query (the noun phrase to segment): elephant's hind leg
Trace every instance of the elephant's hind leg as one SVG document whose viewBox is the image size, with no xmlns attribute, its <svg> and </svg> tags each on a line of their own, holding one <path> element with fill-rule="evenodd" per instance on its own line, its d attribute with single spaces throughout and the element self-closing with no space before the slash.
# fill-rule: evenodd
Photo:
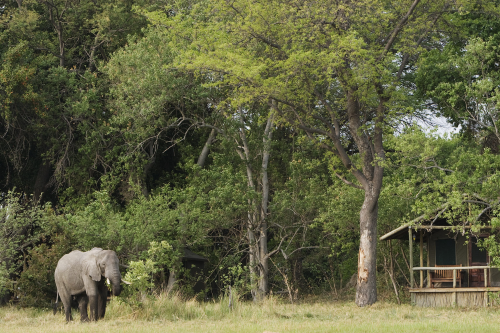
<svg viewBox="0 0 500 333">
<path fill-rule="evenodd" d="M 65 317 L 67 322 L 72 321 L 73 319 L 71 312 L 71 305 L 70 301 L 67 300 L 63 300 L 64 309 L 65 313 Z"/>
<path fill-rule="evenodd" d="M 69 322 L 69 321 L 73 321 L 73 318 L 71 312 L 71 308 L 69 305 L 68 307 L 64 306 L 65 312 L 66 321 Z"/>
<path fill-rule="evenodd" d="M 73 320 L 71 313 L 71 295 L 68 293 L 63 289 L 64 290 L 59 290 L 59 295 L 62 302 L 64 306 L 64 308 L 66 320 L 68 322 Z"/>
</svg>

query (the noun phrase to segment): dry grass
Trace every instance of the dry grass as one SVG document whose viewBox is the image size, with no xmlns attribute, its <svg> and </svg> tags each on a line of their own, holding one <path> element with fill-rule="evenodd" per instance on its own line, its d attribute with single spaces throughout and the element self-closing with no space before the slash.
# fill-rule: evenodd
<svg viewBox="0 0 500 333">
<path fill-rule="evenodd" d="M 230 312 L 226 300 L 219 302 L 199 303 L 193 300 L 185 301 L 178 297 L 159 296 L 155 299 L 146 301 L 142 307 L 133 307 L 114 300 L 110 303 L 105 319 L 95 323 L 81 323 L 77 321 L 66 324 L 63 315 L 53 316 L 51 310 L 19 309 L 12 307 L 0 308 L 0 332 L 93 332 L 98 330 L 102 332 L 268 332 L 427 332 L 500 332 L 500 307 L 495 307 L 476 309 L 454 309 L 450 308 L 426 309 L 380 302 L 365 308 L 359 308 L 351 302 L 315 301 L 292 305 L 272 297 L 259 305 L 248 302 L 237 302 Z M 78 313 L 72 314 L 77 319 Z"/>
</svg>

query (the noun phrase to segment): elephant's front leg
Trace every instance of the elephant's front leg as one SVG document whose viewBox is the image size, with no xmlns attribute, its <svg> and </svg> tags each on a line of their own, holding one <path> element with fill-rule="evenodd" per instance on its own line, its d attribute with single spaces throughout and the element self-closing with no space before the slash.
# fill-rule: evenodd
<svg viewBox="0 0 500 333">
<path fill-rule="evenodd" d="M 90 320 L 93 321 L 97 321 L 99 317 L 98 316 L 98 295 L 96 294 L 91 294 L 93 295 L 88 295 L 90 312 Z"/>
<path fill-rule="evenodd" d="M 85 280 L 84 278 L 84 284 L 86 292 L 88 299 L 90 312 L 89 316 L 91 321 L 97 321 L 98 319 L 98 287 L 96 283 L 97 282 L 90 279 L 92 278 L 88 277 L 87 276 Z"/>
<path fill-rule="evenodd" d="M 108 291 L 107 285 L 105 284 L 105 280 L 103 279 L 98 285 L 98 319 L 100 319 L 104 318 L 105 314 L 106 306 Z"/>
</svg>

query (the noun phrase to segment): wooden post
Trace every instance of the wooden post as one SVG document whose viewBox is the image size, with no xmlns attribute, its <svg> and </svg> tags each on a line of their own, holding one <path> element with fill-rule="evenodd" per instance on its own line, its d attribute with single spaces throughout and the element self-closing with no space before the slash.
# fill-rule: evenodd
<svg viewBox="0 0 500 333">
<path fill-rule="evenodd" d="M 427 267 L 430 267 L 430 233 L 427 237 Z M 430 282 L 430 270 L 427 270 L 427 287 L 429 288 L 431 287 Z"/>
<path fill-rule="evenodd" d="M 420 236 L 420 267 L 423 267 L 424 260 L 423 259 L 423 230 L 421 229 L 419 230 Z M 420 288 L 423 288 L 424 273 L 421 269 L 420 272 Z"/>
<path fill-rule="evenodd" d="M 487 271 L 488 271 L 485 267 L 484 272 L 484 287 L 488 287 L 488 278 Z"/>
<path fill-rule="evenodd" d="M 452 294 L 452 306 L 455 307 L 457 306 L 457 294 L 455 290 Z M 457 270 L 455 269 L 453 269 L 453 289 L 457 288 L 456 287 L 456 276 Z"/>
<path fill-rule="evenodd" d="M 409 248 L 410 266 L 410 288 L 413 288 L 414 286 L 413 266 L 413 247 L 412 230 L 411 225 L 408 230 L 409 238 Z"/>
</svg>

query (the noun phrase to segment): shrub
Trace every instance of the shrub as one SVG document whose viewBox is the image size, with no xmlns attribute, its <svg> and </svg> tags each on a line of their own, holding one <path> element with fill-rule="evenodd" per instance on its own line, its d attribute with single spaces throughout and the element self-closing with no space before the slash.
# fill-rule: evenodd
<svg viewBox="0 0 500 333">
<path fill-rule="evenodd" d="M 28 252 L 27 268 L 21 274 L 17 284 L 18 290 L 20 294 L 20 306 L 49 307 L 51 300 L 55 301 L 57 291 L 54 279 L 54 272 L 58 262 L 61 257 L 72 250 L 71 241 L 60 233 L 59 235 L 54 235 L 53 242 L 51 246 L 45 243 L 35 247 Z"/>
<path fill-rule="evenodd" d="M 46 276 L 48 270 L 53 264 L 47 256 L 48 247 L 38 248 L 39 244 L 48 242 L 58 229 L 58 224 L 60 217 L 56 215 L 49 203 L 42 207 L 30 197 L 12 191 L 0 197 L 0 295 L 4 295 L 9 290 L 17 293 L 21 290 L 20 296 L 24 297 L 31 296 L 38 300 L 41 295 L 33 296 L 32 291 L 36 294 L 44 293 L 51 283 Z M 15 285 L 14 281 L 24 276 L 24 279 Z M 31 279 L 32 286 L 26 281 Z M 27 289 L 19 289 L 22 287 Z"/>
</svg>

